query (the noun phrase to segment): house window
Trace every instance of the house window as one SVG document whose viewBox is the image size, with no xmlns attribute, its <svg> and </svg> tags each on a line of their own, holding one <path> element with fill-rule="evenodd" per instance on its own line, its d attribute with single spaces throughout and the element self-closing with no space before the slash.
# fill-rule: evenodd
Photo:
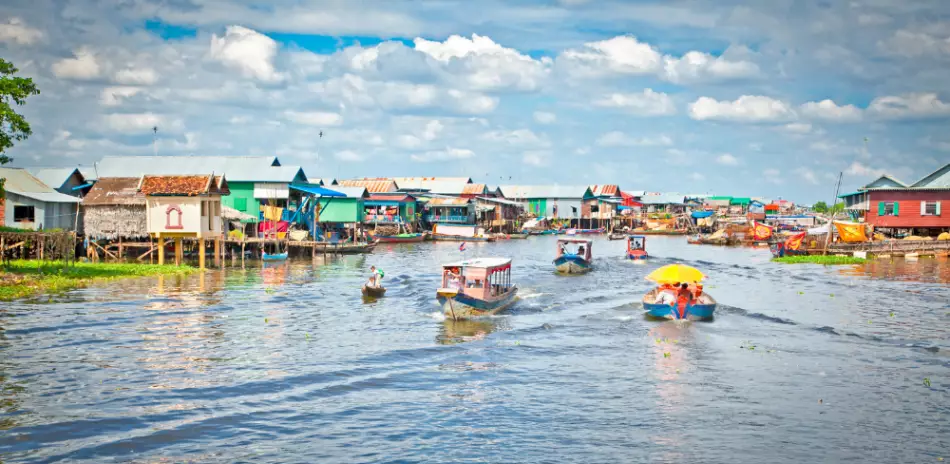
<svg viewBox="0 0 950 464">
<path fill-rule="evenodd" d="M 247 198 L 235 198 L 233 201 L 233 208 L 239 211 L 246 212 L 247 208 Z"/>
<path fill-rule="evenodd" d="M 899 203 L 895 202 L 878 202 L 878 216 L 899 216 Z"/>
<path fill-rule="evenodd" d="M 182 218 L 182 211 L 179 206 L 175 205 L 170 205 L 166 210 L 166 229 L 173 230 L 178 230 L 183 229 Z"/>
<path fill-rule="evenodd" d="M 14 222 L 35 222 L 35 210 L 34 206 L 16 205 L 14 208 Z"/>
<path fill-rule="evenodd" d="M 941 216 L 941 206 L 940 202 L 934 201 L 921 201 L 921 216 Z"/>
</svg>

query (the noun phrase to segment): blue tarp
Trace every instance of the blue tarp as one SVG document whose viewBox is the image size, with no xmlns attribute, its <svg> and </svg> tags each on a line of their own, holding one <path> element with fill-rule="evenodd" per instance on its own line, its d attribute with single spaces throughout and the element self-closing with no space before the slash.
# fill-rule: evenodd
<svg viewBox="0 0 950 464">
<path fill-rule="evenodd" d="M 92 182 L 86 182 L 86 183 L 79 185 L 76 186 L 71 188 L 71 191 L 76 191 L 91 187 L 95 184 Z"/>
<path fill-rule="evenodd" d="M 716 211 L 696 211 L 691 213 L 692 218 L 698 219 L 707 218 L 714 215 Z"/>
<path fill-rule="evenodd" d="M 292 189 L 304 192 L 323 197 L 347 197 L 343 193 L 331 190 L 315 185 L 291 184 L 289 187 Z"/>
</svg>

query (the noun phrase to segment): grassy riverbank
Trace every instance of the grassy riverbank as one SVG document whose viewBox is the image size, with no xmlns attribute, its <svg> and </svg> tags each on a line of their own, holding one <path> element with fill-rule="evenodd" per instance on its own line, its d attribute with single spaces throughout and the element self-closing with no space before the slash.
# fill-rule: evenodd
<svg viewBox="0 0 950 464">
<path fill-rule="evenodd" d="M 862 264 L 866 262 L 866 259 L 847 256 L 821 255 L 807 255 L 803 256 L 787 256 L 779 258 L 773 258 L 772 261 L 787 264 L 811 264 L 834 265 L 845 265 Z"/>
<path fill-rule="evenodd" d="M 66 266 L 60 262 L 44 262 L 32 260 L 13 260 L 8 265 L 0 266 L 0 301 L 6 301 L 30 296 L 42 293 L 54 293 L 85 286 L 95 282 L 127 277 L 135 277 L 161 275 L 186 274 L 197 272 L 195 268 L 185 266 L 157 265 L 129 263 L 76 263 Z"/>
</svg>

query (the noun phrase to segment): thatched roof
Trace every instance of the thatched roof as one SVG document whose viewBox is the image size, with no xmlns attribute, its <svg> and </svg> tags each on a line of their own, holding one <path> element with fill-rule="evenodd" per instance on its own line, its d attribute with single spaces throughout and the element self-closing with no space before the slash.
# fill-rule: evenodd
<svg viewBox="0 0 950 464">
<path fill-rule="evenodd" d="M 173 175 L 157 176 L 147 175 L 142 177 L 139 187 L 139 191 L 148 196 L 188 196 L 211 195 L 229 195 L 229 190 L 227 182 L 223 176 L 205 175 Z"/>
<path fill-rule="evenodd" d="M 82 201 L 84 207 L 92 206 L 115 205 L 139 205 L 144 207 L 146 203 L 145 196 L 138 192 L 138 186 L 140 179 L 132 177 L 116 177 L 108 178 L 104 177 L 99 179 L 85 196 Z"/>
<path fill-rule="evenodd" d="M 86 235 L 94 239 L 103 238 L 114 240 L 119 237 L 128 238 L 148 237 L 146 210 L 143 198 L 143 204 L 95 205 L 86 205 L 84 209 L 83 224 Z"/>
<path fill-rule="evenodd" d="M 256 221 L 258 218 L 235 209 L 227 206 L 222 205 L 221 210 L 221 218 L 230 221 L 238 221 L 245 222 Z"/>
</svg>

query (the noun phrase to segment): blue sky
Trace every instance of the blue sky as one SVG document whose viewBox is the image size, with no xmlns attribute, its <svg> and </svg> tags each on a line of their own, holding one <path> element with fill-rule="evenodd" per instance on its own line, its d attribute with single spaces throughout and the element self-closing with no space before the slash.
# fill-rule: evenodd
<svg viewBox="0 0 950 464">
<path fill-rule="evenodd" d="M 909 2 L 874 0 L 803 2 L 544 0 L 518 2 L 426 0 L 410 2 L 187 0 L 175 1 L 13 0 L 0 7 L 0 56 L 12 61 L 43 90 L 22 109 L 34 125 L 34 136 L 9 152 L 20 166 L 86 166 L 105 155 L 152 154 L 152 126 L 159 126 L 157 152 L 172 155 L 278 155 L 284 164 L 300 164 L 311 177 L 467 175 L 488 183 L 618 183 L 623 189 L 791 198 L 804 203 L 831 199 L 838 172 L 844 172 L 843 190 L 850 190 L 885 172 L 911 182 L 950 161 L 950 81 L 945 77 L 950 54 L 950 5 L 938 0 Z"/>
</svg>

